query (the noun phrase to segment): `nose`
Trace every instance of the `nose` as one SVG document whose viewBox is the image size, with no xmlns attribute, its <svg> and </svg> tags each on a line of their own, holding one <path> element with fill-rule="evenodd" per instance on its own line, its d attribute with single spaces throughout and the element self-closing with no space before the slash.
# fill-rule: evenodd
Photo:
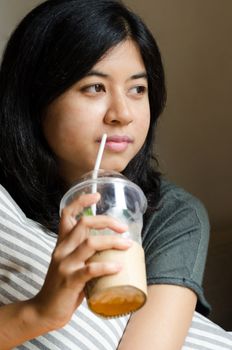
<svg viewBox="0 0 232 350">
<path fill-rule="evenodd" d="M 111 101 L 110 99 L 109 105 L 104 118 L 104 122 L 107 124 L 126 125 L 130 124 L 133 120 L 132 112 L 130 109 L 129 102 L 127 101 L 127 97 L 125 96 L 119 95 L 121 96 L 112 96 Z"/>
</svg>

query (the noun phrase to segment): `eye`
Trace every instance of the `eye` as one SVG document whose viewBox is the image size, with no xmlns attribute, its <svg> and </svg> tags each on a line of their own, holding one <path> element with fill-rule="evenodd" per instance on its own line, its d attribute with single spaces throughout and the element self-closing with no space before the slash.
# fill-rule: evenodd
<svg viewBox="0 0 232 350">
<path fill-rule="evenodd" d="M 142 95 L 146 93 L 147 89 L 147 87 L 142 85 L 137 85 L 139 86 L 136 86 L 130 89 L 130 92 L 135 95 Z"/>
<path fill-rule="evenodd" d="M 103 92 L 105 92 L 105 88 L 103 84 L 94 84 L 86 86 L 81 89 L 84 93 L 85 92 L 93 94 Z"/>
</svg>

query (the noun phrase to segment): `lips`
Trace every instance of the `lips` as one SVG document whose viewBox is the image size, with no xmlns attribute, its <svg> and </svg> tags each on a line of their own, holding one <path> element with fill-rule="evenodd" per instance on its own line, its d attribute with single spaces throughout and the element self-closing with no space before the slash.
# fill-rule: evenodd
<svg viewBox="0 0 232 350">
<path fill-rule="evenodd" d="M 105 148 L 108 150 L 115 152 L 121 152 L 125 151 L 128 147 L 133 141 L 129 136 L 124 135 L 122 136 L 118 135 L 114 135 L 112 136 L 108 136 L 106 140 Z M 100 141 L 101 140 L 97 141 L 100 142 Z"/>
</svg>

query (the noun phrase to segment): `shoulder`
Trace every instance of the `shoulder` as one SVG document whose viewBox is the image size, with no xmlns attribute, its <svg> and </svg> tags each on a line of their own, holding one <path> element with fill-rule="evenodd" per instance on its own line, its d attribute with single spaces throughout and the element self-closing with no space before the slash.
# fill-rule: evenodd
<svg viewBox="0 0 232 350">
<path fill-rule="evenodd" d="M 202 214 L 204 218 L 207 217 L 207 213 L 205 208 L 202 202 L 196 197 L 182 188 L 162 178 L 161 183 L 161 198 L 159 204 L 159 209 L 164 212 L 162 213 L 168 212 L 171 208 L 172 212 L 173 210 L 177 210 L 181 207 L 187 207 L 191 210 L 195 211 L 201 218 Z"/>
<path fill-rule="evenodd" d="M 197 198 L 183 189 L 164 179 L 161 180 L 161 196 L 156 210 L 149 217 L 144 228 L 143 237 L 143 244 L 148 260 L 161 252 L 166 252 L 169 256 L 178 254 L 186 257 L 191 255 L 193 264 L 200 260 L 202 264 L 205 259 L 209 240 L 209 223 L 207 211 L 201 201 Z M 202 256 L 203 258 L 197 259 Z"/>
<path fill-rule="evenodd" d="M 201 228 L 201 230 L 207 233 L 209 230 L 209 224 L 208 215 L 205 207 L 199 199 L 182 188 L 164 179 L 161 180 L 160 196 L 160 200 L 155 211 L 151 214 L 149 218 L 147 223 L 147 227 L 156 225 L 156 229 L 160 228 L 160 224 L 163 228 L 165 224 L 169 226 L 175 227 L 181 229 L 185 227 L 196 227 Z"/>
</svg>

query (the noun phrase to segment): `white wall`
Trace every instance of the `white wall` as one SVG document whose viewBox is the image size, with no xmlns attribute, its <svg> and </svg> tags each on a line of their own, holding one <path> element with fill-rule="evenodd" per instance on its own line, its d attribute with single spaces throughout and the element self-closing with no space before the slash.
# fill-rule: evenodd
<svg viewBox="0 0 232 350">
<path fill-rule="evenodd" d="M 231 101 L 232 69 L 232 47 L 231 43 L 232 23 L 232 0 L 127 0 L 126 3 L 139 12 L 149 25 L 158 40 L 164 60 L 167 75 L 168 97 L 167 107 L 159 125 L 157 142 L 159 158 L 162 169 L 170 179 L 181 185 L 199 197 L 205 204 L 209 212 L 212 225 L 214 229 L 232 226 L 232 155 L 232 140 L 231 136 L 232 128 Z M 37 0 L 0 0 L 0 49 L 21 16 L 41 1 Z"/>
</svg>

